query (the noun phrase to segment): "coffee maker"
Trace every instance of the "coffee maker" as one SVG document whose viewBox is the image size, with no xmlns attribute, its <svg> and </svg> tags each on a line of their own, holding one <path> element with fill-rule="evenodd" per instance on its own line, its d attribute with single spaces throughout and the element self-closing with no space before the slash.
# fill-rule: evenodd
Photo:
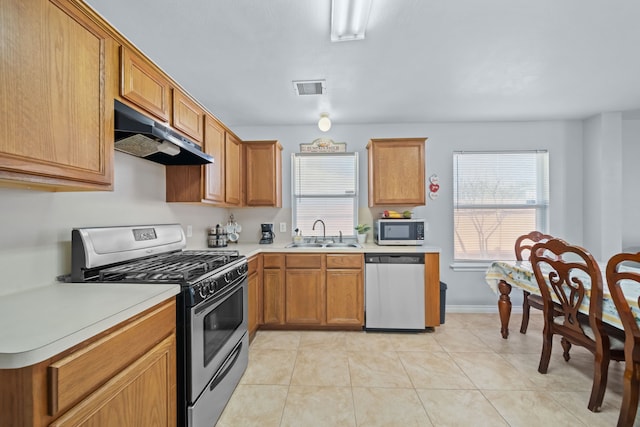
<svg viewBox="0 0 640 427">
<path fill-rule="evenodd" d="M 261 230 L 262 234 L 261 239 L 259 242 L 261 244 L 269 244 L 273 243 L 273 238 L 274 240 L 275 235 L 273 231 L 273 224 L 271 223 L 264 223 L 262 224 L 261 225 Z"/>
</svg>

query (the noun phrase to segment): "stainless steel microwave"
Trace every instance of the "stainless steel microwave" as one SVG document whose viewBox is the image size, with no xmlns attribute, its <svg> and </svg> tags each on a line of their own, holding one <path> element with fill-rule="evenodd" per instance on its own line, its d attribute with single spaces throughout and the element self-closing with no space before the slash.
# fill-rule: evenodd
<svg viewBox="0 0 640 427">
<path fill-rule="evenodd" d="M 376 244 L 381 245 L 410 245 L 415 246 L 424 244 L 425 230 L 425 223 L 424 219 L 412 218 L 414 219 L 379 219 L 374 222 L 374 239 Z"/>
</svg>

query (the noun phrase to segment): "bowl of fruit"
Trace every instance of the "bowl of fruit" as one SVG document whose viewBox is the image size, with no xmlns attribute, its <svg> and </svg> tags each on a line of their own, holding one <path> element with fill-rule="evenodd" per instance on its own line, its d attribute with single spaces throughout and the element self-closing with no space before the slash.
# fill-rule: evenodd
<svg viewBox="0 0 640 427">
<path fill-rule="evenodd" d="M 412 218 L 412 212 L 408 210 L 401 212 L 396 211 L 392 210 L 384 210 L 382 214 L 382 218 L 395 219 L 408 219 Z"/>
</svg>

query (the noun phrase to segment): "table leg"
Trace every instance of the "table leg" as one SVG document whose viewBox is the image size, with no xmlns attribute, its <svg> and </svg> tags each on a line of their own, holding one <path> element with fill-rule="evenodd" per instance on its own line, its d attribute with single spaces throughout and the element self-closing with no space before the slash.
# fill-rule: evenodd
<svg viewBox="0 0 640 427">
<path fill-rule="evenodd" d="M 501 324 L 501 333 L 503 338 L 507 339 L 509 332 L 508 327 L 512 306 L 509 295 L 511 291 L 512 286 L 503 280 L 500 280 L 498 287 L 500 294 L 498 302 L 498 307 L 500 316 Z"/>
</svg>

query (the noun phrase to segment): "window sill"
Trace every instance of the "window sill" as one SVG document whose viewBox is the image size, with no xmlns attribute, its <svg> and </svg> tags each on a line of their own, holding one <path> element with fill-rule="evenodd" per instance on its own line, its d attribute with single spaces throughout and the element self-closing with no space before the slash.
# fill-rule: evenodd
<svg viewBox="0 0 640 427">
<path fill-rule="evenodd" d="M 453 271 L 470 272 L 480 271 L 485 272 L 490 265 L 491 265 L 492 261 L 478 261 L 474 262 L 455 262 L 449 265 Z"/>
</svg>

